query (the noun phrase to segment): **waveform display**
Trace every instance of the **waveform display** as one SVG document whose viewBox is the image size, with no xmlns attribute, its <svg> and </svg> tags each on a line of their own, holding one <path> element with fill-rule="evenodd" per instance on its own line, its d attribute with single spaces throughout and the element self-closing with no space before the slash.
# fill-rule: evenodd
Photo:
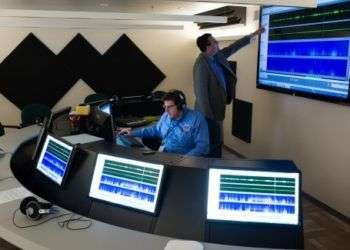
<svg viewBox="0 0 350 250">
<path fill-rule="evenodd" d="M 294 213 L 295 197 L 293 196 L 295 193 L 295 180 L 291 178 L 262 177 L 256 176 L 246 176 L 222 175 L 220 177 L 219 210 L 246 211 L 256 212 L 283 213 Z"/>
<path fill-rule="evenodd" d="M 64 175 L 67 162 L 64 162 L 59 159 L 54 155 L 53 155 L 48 152 L 46 152 L 43 159 L 42 164 L 44 167 L 62 177 Z"/>
<path fill-rule="evenodd" d="M 348 20 L 340 22 L 332 23 L 328 23 L 308 24 L 297 26 L 288 26 L 279 28 L 269 29 L 269 41 L 278 40 L 306 39 L 328 38 L 341 37 L 348 37 L 350 34 L 350 21 Z"/>
<path fill-rule="evenodd" d="M 347 2 L 332 4 L 333 5 L 320 6 L 314 9 L 310 8 L 311 9 L 305 9 L 297 10 L 285 13 L 282 13 L 271 15 L 270 20 L 270 27 L 274 27 L 290 25 L 310 23 L 325 23 L 330 21 L 350 19 L 350 3 L 348 0 Z"/>
<path fill-rule="evenodd" d="M 337 78 L 340 79 L 346 79 L 347 75 L 348 59 L 336 60 L 320 58 L 289 58 L 273 57 L 269 57 L 267 63 L 267 70 L 271 72 L 281 72 L 291 74 L 311 75 L 316 76 L 321 76 L 328 77 L 333 79 Z"/>
<path fill-rule="evenodd" d="M 220 201 L 225 202 L 249 203 L 263 203 L 267 204 L 288 205 L 294 205 L 295 203 L 295 197 L 293 196 L 289 196 L 283 195 L 279 196 L 275 195 L 260 195 L 256 194 L 238 193 L 232 193 L 220 192 L 219 197 Z"/>
<path fill-rule="evenodd" d="M 341 40 L 322 40 L 300 41 L 278 42 L 270 42 L 268 46 L 268 56 L 277 56 L 294 57 L 298 56 L 321 57 L 330 57 L 334 58 L 341 57 L 349 57 L 349 43 L 350 43 L 349 39 L 343 39 Z"/>
<path fill-rule="evenodd" d="M 156 191 L 156 186 L 142 183 L 138 183 L 122 179 L 113 177 L 108 177 L 110 176 L 103 175 L 101 179 L 101 183 L 128 189 L 138 191 L 142 191 L 142 192 L 154 194 Z"/>
<path fill-rule="evenodd" d="M 90 192 L 90 196 L 98 198 L 118 204 L 140 209 L 147 211 L 154 212 L 155 207 L 159 191 L 160 179 L 162 175 L 162 168 L 158 167 L 152 167 L 152 165 L 157 166 L 162 166 L 160 165 L 150 164 L 134 161 L 138 164 L 133 164 L 131 160 L 126 160 L 122 158 L 104 155 L 99 155 L 97 162 Z M 113 159 L 115 159 L 122 159 L 119 161 Z"/>
<path fill-rule="evenodd" d="M 236 212 L 243 212 L 247 211 L 261 213 L 295 214 L 295 180 L 292 178 L 268 177 L 233 175 L 220 175 L 220 187 L 218 209 L 221 210 Z"/>
<path fill-rule="evenodd" d="M 248 222 L 274 223 L 281 224 L 298 224 L 299 218 L 299 178 L 297 173 L 286 173 L 242 170 L 214 169 L 210 169 L 209 174 L 209 182 L 207 219 Z"/>
<path fill-rule="evenodd" d="M 219 202 L 219 209 L 222 210 L 227 210 L 239 212 L 243 212 L 247 211 L 254 212 L 268 213 L 287 214 L 294 214 L 295 210 L 294 206 L 282 205 L 259 204 L 240 203 L 224 202 L 223 202 Z"/>
<path fill-rule="evenodd" d="M 73 147 L 69 146 L 65 147 L 60 144 L 58 140 L 50 136 L 47 136 L 45 143 L 38 161 L 37 169 L 56 182 L 61 184 L 63 178 L 66 172 L 67 166 L 69 162 Z"/>
<path fill-rule="evenodd" d="M 346 37 L 350 36 L 350 1 L 347 2 L 324 6 L 313 9 L 304 9 L 275 14 L 270 15 L 268 24 L 269 32 L 269 40 L 281 40 L 304 39 L 323 38 Z"/>
<path fill-rule="evenodd" d="M 101 183 L 99 187 L 100 190 L 108 192 L 117 194 L 123 196 L 132 198 L 138 200 L 147 201 L 153 203 L 155 198 L 154 195 L 149 194 L 131 190 L 130 189 L 122 188 L 121 188 L 117 186 L 112 186 L 107 184 Z"/>
</svg>

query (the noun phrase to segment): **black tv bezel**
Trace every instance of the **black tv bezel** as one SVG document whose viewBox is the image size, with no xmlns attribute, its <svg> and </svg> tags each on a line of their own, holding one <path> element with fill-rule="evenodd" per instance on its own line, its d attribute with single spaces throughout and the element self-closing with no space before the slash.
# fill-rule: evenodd
<svg viewBox="0 0 350 250">
<path fill-rule="evenodd" d="M 302 196 L 302 173 L 299 171 L 284 171 L 269 169 L 270 170 L 264 169 L 265 170 L 260 169 L 250 168 L 249 169 L 242 167 L 232 167 L 219 166 L 215 167 L 210 167 L 207 172 L 207 179 L 206 202 L 206 221 L 210 223 L 222 223 L 242 225 L 263 225 L 271 227 L 282 227 L 291 228 L 289 227 L 298 228 L 302 228 L 303 226 L 302 203 L 301 194 Z M 229 170 L 255 171 L 265 172 L 269 172 L 292 173 L 297 173 L 299 176 L 299 201 L 298 207 L 299 211 L 298 216 L 298 224 L 275 223 L 260 222 L 250 221 L 223 220 L 217 219 L 209 219 L 207 218 L 208 212 L 208 207 L 209 185 L 209 180 L 210 176 L 209 173 L 210 169 Z"/>
<path fill-rule="evenodd" d="M 41 151 L 43 145 L 43 139 L 46 138 L 47 134 L 49 133 L 50 127 L 52 123 L 52 112 L 49 116 L 45 117 L 43 121 L 42 126 L 37 137 L 37 139 L 33 153 L 31 158 L 34 163 L 37 163 L 39 151 Z"/>
<path fill-rule="evenodd" d="M 72 166 L 72 163 L 74 159 L 77 149 L 77 145 L 75 145 L 67 141 L 60 137 L 56 136 L 51 133 L 47 133 L 43 142 L 45 142 L 48 136 L 50 136 L 72 147 L 71 155 L 67 164 L 66 170 L 62 179 L 61 183 L 58 183 L 53 180 L 38 169 L 39 157 L 37 157 L 37 159 L 35 163 L 35 170 L 43 176 L 48 179 L 53 183 L 62 188 L 64 187 L 67 180 L 68 175 Z M 43 145 L 42 144 L 41 150 L 39 155 L 41 154 L 43 149 Z"/>
<path fill-rule="evenodd" d="M 348 106 L 350 105 L 350 79 L 349 81 L 348 96 L 347 98 L 343 98 L 331 96 L 328 96 L 320 94 L 315 93 L 305 92 L 298 90 L 288 89 L 275 86 L 271 86 L 263 84 L 261 84 L 259 80 L 260 70 L 259 72 L 260 64 L 260 57 L 261 39 L 261 35 L 259 35 L 258 44 L 257 70 L 256 77 L 256 88 L 259 89 L 266 90 L 279 93 L 286 94 L 299 97 L 302 97 L 315 100 L 327 102 L 337 104 Z M 259 19 L 259 26 L 261 23 L 263 10 L 267 8 L 273 7 L 275 6 L 264 6 L 260 8 Z M 300 9 L 306 9 L 304 8 L 297 8 Z"/>
<path fill-rule="evenodd" d="M 138 212 L 156 217 L 159 215 L 160 209 L 160 202 L 163 198 L 163 188 L 165 180 L 166 168 L 167 168 L 165 164 L 154 163 L 152 162 L 148 162 L 141 160 L 124 157 L 117 155 L 112 155 L 104 153 L 97 153 L 94 162 L 94 170 L 91 177 L 90 186 L 88 196 L 90 199 L 106 204 Z M 158 196 L 158 198 L 155 205 L 155 209 L 154 212 L 151 212 L 125 205 L 108 201 L 106 200 L 90 196 L 91 187 L 94 174 L 95 173 L 98 156 L 99 154 L 115 157 L 121 158 L 129 160 L 138 161 L 153 164 L 159 165 L 163 165 L 163 172 L 160 181 Z"/>
</svg>

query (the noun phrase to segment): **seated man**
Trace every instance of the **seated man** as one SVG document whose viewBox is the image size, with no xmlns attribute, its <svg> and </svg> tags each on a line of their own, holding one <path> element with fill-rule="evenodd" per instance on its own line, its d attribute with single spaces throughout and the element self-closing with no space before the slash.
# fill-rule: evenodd
<svg viewBox="0 0 350 250">
<path fill-rule="evenodd" d="M 190 155 L 199 156 L 205 156 L 209 150 L 209 139 L 207 123 L 203 115 L 196 111 L 186 108 L 186 102 L 184 94 L 181 91 L 175 90 L 167 93 L 163 98 L 163 106 L 165 110 L 158 123 L 145 128 L 132 130 L 131 128 L 124 128 L 118 133 L 143 138 L 159 138 L 162 140 L 162 144 L 161 148 L 166 152 Z"/>
</svg>

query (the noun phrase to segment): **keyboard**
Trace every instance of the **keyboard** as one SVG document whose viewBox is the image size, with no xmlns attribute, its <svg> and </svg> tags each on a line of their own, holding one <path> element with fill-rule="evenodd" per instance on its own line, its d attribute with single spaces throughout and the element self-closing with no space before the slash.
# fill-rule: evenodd
<svg viewBox="0 0 350 250">
<path fill-rule="evenodd" d="M 129 147 L 138 147 L 142 148 L 144 147 L 143 143 L 142 143 L 132 136 L 124 135 L 118 135 L 116 139 L 117 140 L 117 144 L 122 146 Z"/>
<path fill-rule="evenodd" d="M 149 124 L 149 121 L 143 118 L 135 117 L 121 117 L 116 120 L 117 126 L 130 127 L 138 127 L 143 126 Z"/>
</svg>

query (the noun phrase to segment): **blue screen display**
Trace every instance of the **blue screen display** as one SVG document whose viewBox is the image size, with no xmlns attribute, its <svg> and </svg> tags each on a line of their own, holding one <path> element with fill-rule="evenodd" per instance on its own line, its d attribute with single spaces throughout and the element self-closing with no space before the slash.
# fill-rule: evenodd
<svg viewBox="0 0 350 250">
<path fill-rule="evenodd" d="M 268 7 L 262 9 L 261 18 L 261 25 L 265 27 L 267 31 L 262 34 L 260 42 L 258 78 L 258 87 L 269 87 L 283 89 L 293 93 L 304 93 L 344 100 L 348 99 L 350 73 L 350 1 L 319 0 L 318 8 L 306 9 L 302 8 L 282 7 Z"/>
<path fill-rule="evenodd" d="M 64 178 L 67 172 L 68 164 L 69 164 L 73 149 L 73 147 L 49 135 L 46 138 L 46 139 L 39 158 L 37 165 L 37 169 L 57 184 L 61 185 Z"/>
</svg>

